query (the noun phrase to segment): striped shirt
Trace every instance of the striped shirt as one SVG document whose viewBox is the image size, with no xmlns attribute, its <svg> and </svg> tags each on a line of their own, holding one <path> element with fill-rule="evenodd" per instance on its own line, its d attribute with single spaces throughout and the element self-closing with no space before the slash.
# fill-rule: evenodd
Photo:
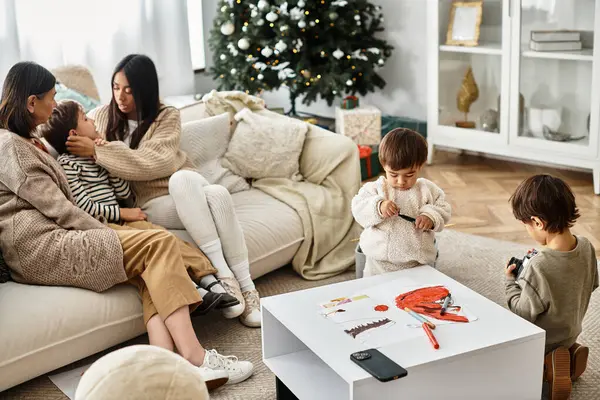
<svg viewBox="0 0 600 400">
<path fill-rule="evenodd" d="M 120 207 L 117 199 L 127 199 L 132 193 L 128 182 L 116 177 L 109 175 L 108 171 L 96 164 L 93 158 L 87 157 L 81 157 L 66 153 L 58 157 L 58 161 L 66 173 L 70 189 L 78 207 L 95 217 L 103 217 L 109 222 L 120 222 Z"/>
</svg>

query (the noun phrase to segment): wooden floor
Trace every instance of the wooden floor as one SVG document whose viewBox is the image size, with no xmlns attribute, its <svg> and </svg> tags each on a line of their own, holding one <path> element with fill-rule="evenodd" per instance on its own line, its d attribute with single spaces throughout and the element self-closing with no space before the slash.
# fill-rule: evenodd
<svg viewBox="0 0 600 400">
<path fill-rule="evenodd" d="M 521 223 L 514 218 L 508 201 L 511 194 L 521 181 L 534 174 L 547 173 L 557 176 L 566 181 L 574 191 L 581 216 L 573 229 L 573 233 L 585 236 L 592 242 L 600 255 L 600 196 L 596 196 L 593 191 L 592 174 L 517 163 L 441 151 L 436 151 L 433 165 L 425 167 L 424 176 L 439 185 L 444 191 L 452 206 L 452 223 L 457 224 L 450 229 L 467 233 L 534 245 L 534 241 L 530 239 Z"/>
</svg>

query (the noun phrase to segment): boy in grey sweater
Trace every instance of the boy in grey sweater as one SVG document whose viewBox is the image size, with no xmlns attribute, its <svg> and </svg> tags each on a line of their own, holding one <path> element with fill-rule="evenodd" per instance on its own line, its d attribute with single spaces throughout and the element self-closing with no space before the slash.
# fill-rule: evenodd
<svg viewBox="0 0 600 400">
<path fill-rule="evenodd" d="M 573 193 L 567 184 L 560 179 L 549 175 L 537 175 L 527 179 L 519 185 L 510 200 L 514 216 L 524 224 L 529 235 L 544 247 L 536 253 L 530 253 L 528 261 L 517 277 L 515 263 L 506 267 L 506 298 L 510 310 L 546 331 L 546 350 L 544 380 L 548 382 L 552 400 L 569 399 L 571 383 L 583 373 L 587 365 L 588 348 L 575 343 L 582 330 L 582 324 L 592 293 L 599 285 L 598 270 L 595 249 L 585 237 L 573 235 L 570 230 L 579 216 Z"/>
</svg>

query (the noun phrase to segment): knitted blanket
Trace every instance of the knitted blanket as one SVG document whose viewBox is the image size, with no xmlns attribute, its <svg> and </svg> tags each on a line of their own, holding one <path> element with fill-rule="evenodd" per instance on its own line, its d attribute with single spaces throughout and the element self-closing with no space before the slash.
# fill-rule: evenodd
<svg viewBox="0 0 600 400">
<path fill-rule="evenodd" d="M 352 216 L 351 211 L 351 200 L 360 188 L 360 169 L 358 149 L 350 139 L 322 129 L 313 125 L 309 125 L 300 160 L 300 173 L 305 179 L 299 182 L 284 178 L 264 178 L 254 181 L 253 186 L 292 207 L 299 215 L 303 223 L 304 239 L 292 262 L 294 268 L 304 279 L 315 280 L 327 278 L 342 272 L 354 264 L 354 244 L 351 240 L 359 236 L 361 229 Z M 281 124 L 281 116 L 264 108 L 264 103 L 261 99 L 239 92 L 218 92 L 214 91 L 203 98 L 207 113 L 212 116 L 227 112 L 234 114 L 245 107 L 263 116 L 277 119 Z"/>
</svg>

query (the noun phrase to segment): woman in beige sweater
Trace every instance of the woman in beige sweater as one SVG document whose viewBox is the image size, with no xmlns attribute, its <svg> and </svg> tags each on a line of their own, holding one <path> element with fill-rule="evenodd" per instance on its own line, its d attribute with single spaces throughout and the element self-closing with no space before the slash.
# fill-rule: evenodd
<svg viewBox="0 0 600 400">
<path fill-rule="evenodd" d="M 222 309 L 225 318 L 239 317 L 243 324 L 253 327 L 260 327 L 259 296 L 250 275 L 247 249 L 242 229 L 237 219 L 230 193 L 221 185 L 212 185 L 196 171 L 184 152 L 180 150 L 181 122 L 178 109 L 163 106 L 159 100 L 159 89 L 157 72 L 151 59 L 142 55 L 128 55 L 116 66 L 111 82 L 113 94 L 110 104 L 95 110 L 89 115 L 95 119 L 97 131 L 106 137 L 106 141 L 93 141 L 87 138 L 71 136 L 67 145 L 70 152 L 79 156 L 94 156 L 97 163 L 117 177 L 129 181 L 136 196 L 136 206 L 142 208 L 150 221 L 169 229 L 186 229 L 217 270 L 218 282 L 211 276 L 205 277 L 201 283 L 207 289 L 216 292 L 226 292 L 239 300 L 239 305 Z"/>
<path fill-rule="evenodd" d="M 55 78 L 48 70 L 32 62 L 21 62 L 11 68 L 4 82 L 0 107 L 0 153 L 3 161 L 0 168 L 0 248 L 14 280 L 21 283 L 41 285 L 71 286 L 101 292 L 119 283 L 128 282 L 140 288 L 145 320 L 151 344 L 177 351 L 198 368 L 208 387 L 212 388 L 250 376 L 253 364 L 220 355 L 214 350 L 205 350 L 198 341 L 191 322 L 190 313 L 202 300 L 186 269 L 195 262 L 190 258 L 185 258 L 174 235 L 162 230 L 135 230 L 118 226 L 111 229 L 76 206 L 65 175 L 61 167 L 32 134 L 37 126 L 46 122 L 55 106 Z M 206 273 L 214 272 L 213 268 L 206 268 Z"/>
</svg>

